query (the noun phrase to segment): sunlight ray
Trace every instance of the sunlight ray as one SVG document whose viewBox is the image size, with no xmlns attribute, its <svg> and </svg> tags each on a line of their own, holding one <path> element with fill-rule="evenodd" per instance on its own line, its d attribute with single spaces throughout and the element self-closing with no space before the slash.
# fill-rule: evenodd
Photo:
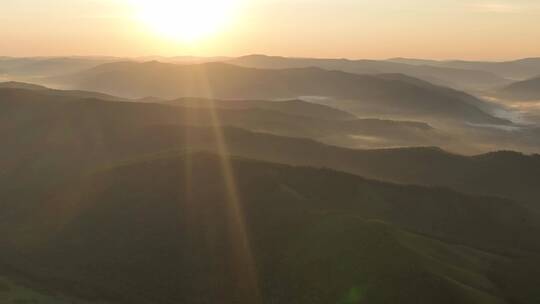
<svg viewBox="0 0 540 304">
<path fill-rule="evenodd" d="M 223 214 L 228 220 L 230 239 L 234 241 L 230 246 L 231 253 L 234 260 L 231 262 L 236 271 L 235 275 L 238 281 L 235 283 L 242 299 L 246 303 L 260 303 L 260 297 L 257 272 L 253 255 L 249 242 L 249 238 L 244 215 L 233 168 L 231 162 L 229 152 L 214 100 L 213 91 L 204 66 L 200 66 L 199 68 L 194 70 L 194 79 L 193 83 L 195 87 L 188 90 L 197 94 L 201 97 L 200 101 L 205 103 L 202 108 L 209 116 L 208 118 L 205 113 L 201 119 L 210 119 L 209 123 L 211 129 L 215 147 L 220 161 L 221 174 L 228 196 L 224 198 L 227 205 L 227 210 L 228 214 Z M 188 119 L 192 120 L 193 116 Z"/>
</svg>

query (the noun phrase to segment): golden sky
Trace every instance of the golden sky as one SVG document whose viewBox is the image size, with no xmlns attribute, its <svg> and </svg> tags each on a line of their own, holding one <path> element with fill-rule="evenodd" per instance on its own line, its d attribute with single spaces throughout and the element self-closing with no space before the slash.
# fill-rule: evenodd
<svg viewBox="0 0 540 304">
<path fill-rule="evenodd" d="M 193 8 L 187 0 L 176 0 L 184 3 L 187 8 L 178 13 L 183 22 L 173 17 L 171 7 L 159 8 L 168 0 L 0 0 L 0 56 L 105 55 L 117 56 L 176 55 L 235 56 L 257 53 L 288 56 L 309 57 L 383 58 L 400 57 L 483 59 L 493 60 L 540 56 L 540 0 L 300 0 L 207 0 L 204 7 Z M 203 24 L 211 24 L 217 28 L 207 31 Z M 140 16 L 151 11 L 151 17 L 145 19 Z M 198 39 L 181 39 L 196 34 Z M 234 7 L 219 1 L 235 2 Z M 174 4 L 175 10 L 180 10 L 179 4 Z"/>
</svg>

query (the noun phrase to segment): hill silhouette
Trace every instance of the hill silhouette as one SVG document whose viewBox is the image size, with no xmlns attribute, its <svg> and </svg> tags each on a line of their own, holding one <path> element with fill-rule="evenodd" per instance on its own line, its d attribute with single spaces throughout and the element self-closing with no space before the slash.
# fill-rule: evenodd
<svg viewBox="0 0 540 304">
<path fill-rule="evenodd" d="M 513 100 L 528 101 L 536 101 L 540 100 L 540 76 L 534 78 L 512 83 L 504 87 L 496 92 L 498 96 L 509 99 Z"/>
<path fill-rule="evenodd" d="M 62 90 L 52 89 L 48 87 L 31 83 L 11 81 L 9 82 L 0 82 L 0 89 L 9 89 L 32 90 L 39 91 L 40 94 L 54 96 L 62 97 L 83 98 L 91 98 L 104 100 L 117 101 L 127 101 L 127 99 L 105 94 L 96 92 L 76 90 Z"/>
<path fill-rule="evenodd" d="M 540 75 L 540 58 L 525 58 L 516 60 L 495 62 L 485 61 L 475 61 L 453 60 L 442 61 L 430 60 L 409 59 L 405 58 L 398 58 L 390 60 L 392 61 L 408 64 L 423 65 L 427 65 L 452 68 L 477 70 L 490 72 L 509 79 L 525 79 Z"/>
<path fill-rule="evenodd" d="M 219 122 L 214 121 L 210 111 L 155 104 L 77 99 L 45 95 L 34 91 L 0 89 L 1 125 L 4 149 L 0 152 L 5 180 L 10 180 L 10 174 L 20 175 L 24 181 L 30 183 L 29 178 L 47 184 L 92 168 L 101 163 L 115 162 L 121 159 L 148 153 L 188 148 L 217 151 L 218 147 L 212 137 L 214 127 L 223 128 L 224 140 L 232 154 L 262 160 L 289 164 L 331 168 L 376 179 L 400 183 L 447 187 L 467 193 L 500 196 L 524 202 L 536 206 L 540 195 L 536 182 L 540 176 L 540 157 L 536 155 L 529 156 L 514 152 L 500 152 L 474 156 L 465 156 L 449 153 L 437 148 L 411 148 L 367 150 L 346 149 L 322 144 L 313 140 L 282 136 L 287 133 L 315 137 L 317 132 L 328 134 L 329 130 L 295 130 L 291 121 L 310 122 L 320 125 L 321 120 L 257 110 L 248 112 L 224 111 L 218 112 Z M 377 121 L 347 120 L 342 124 L 359 124 L 364 132 L 372 124 L 381 124 Z M 242 127 L 248 130 L 255 131 L 265 128 L 276 133 L 282 132 L 281 136 L 251 132 L 226 126 Z M 279 119 L 290 123 L 291 130 L 279 129 Z M 258 115 L 252 120 L 249 115 Z"/>
<path fill-rule="evenodd" d="M 68 73 L 74 73 L 82 70 L 91 68 L 107 62 L 117 61 L 119 58 L 105 57 L 2 57 L 0 60 L 0 68 L 7 74 L 11 76 L 24 77 L 48 77 L 62 75 Z"/>
<path fill-rule="evenodd" d="M 197 126 L 210 126 L 214 125 L 239 127 L 279 135 L 305 137 L 342 146 L 354 147 L 358 146 L 369 147 L 408 146 L 432 144 L 444 141 L 448 136 L 424 123 L 404 121 L 396 121 L 372 119 L 357 119 L 351 114 L 328 107 L 301 101 L 270 102 L 266 101 L 216 101 L 204 99 L 185 99 L 172 101 L 158 101 L 169 106 L 154 107 L 147 105 L 142 107 L 150 108 L 149 117 L 138 117 L 142 124 L 145 120 L 149 123 L 167 123 Z M 66 110 L 73 111 L 82 100 L 94 95 L 83 91 L 77 98 L 78 91 L 52 91 L 38 92 L 12 89 L 0 89 L 0 97 L 6 98 L 6 106 L 16 106 L 16 102 L 20 103 L 21 113 L 16 111 L 13 115 L 22 116 L 31 115 L 23 105 L 30 105 L 35 110 L 39 109 L 48 115 L 57 116 L 55 110 L 61 113 Z M 38 105 L 32 102 L 42 100 L 45 105 Z M 218 114 L 217 121 L 213 114 L 214 108 Z M 67 105 L 70 101 L 74 101 L 74 105 Z M 154 117 L 150 113 L 159 113 Z M 65 108 L 58 109 L 58 104 Z"/>
<path fill-rule="evenodd" d="M 137 98 L 152 96 L 170 99 L 182 97 L 200 97 L 220 99 L 294 99 L 304 96 L 330 97 L 346 103 L 356 113 L 391 113 L 411 118 L 420 117 L 464 122 L 498 124 L 508 124 L 506 120 L 491 116 L 482 110 L 486 103 L 468 94 L 401 75 L 359 75 L 336 71 L 329 71 L 318 68 L 308 68 L 277 70 L 269 70 L 246 68 L 220 63 L 211 63 L 195 65 L 178 65 L 155 62 L 138 63 L 128 62 L 121 62 L 102 65 L 78 74 L 60 78 L 55 80 L 76 89 L 96 91 L 119 96 Z"/>
<path fill-rule="evenodd" d="M 281 112 L 282 113 L 300 116 L 305 116 L 315 118 L 334 120 L 353 120 L 358 118 L 351 113 L 327 106 L 308 102 L 299 99 L 293 100 L 276 101 L 254 100 L 212 100 L 197 98 L 181 98 L 181 99 L 161 101 L 159 99 L 157 102 L 193 108 L 202 108 L 211 106 L 226 109 L 235 109 L 239 110 L 246 109 L 261 109 Z M 153 100 L 147 100 L 149 103 Z"/>
<path fill-rule="evenodd" d="M 318 67 L 329 70 L 337 70 L 351 73 L 362 74 L 399 73 L 419 78 L 437 84 L 451 87 L 475 90 L 485 88 L 490 88 L 508 83 L 509 81 L 493 73 L 481 70 L 466 69 L 438 66 L 430 61 L 425 61 L 424 64 L 411 63 L 397 60 L 359 60 L 337 59 L 295 58 L 271 56 L 259 55 L 250 55 L 233 59 L 227 62 L 234 64 L 247 67 L 270 69 Z"/>
</svg>

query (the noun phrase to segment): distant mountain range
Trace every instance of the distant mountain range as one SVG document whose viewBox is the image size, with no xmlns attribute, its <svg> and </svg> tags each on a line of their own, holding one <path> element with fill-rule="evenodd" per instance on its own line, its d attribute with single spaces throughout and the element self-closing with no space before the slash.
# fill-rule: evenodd
<svg viewBox="0 0 540 304">
<path fill-rule="evenodd" d="M 100 93 L 90 91 L 72 90 L 58 90 L 49 88 L 45 86 L 38 85 L 21 82 L 9 81 L 11 82 L 0 82 L 0 89 L 11 89 L 32 90 L 39 91 L 40 94 L 47 95 L 62 97 L 85 98 L 92 98 L 104 100 L 117 101 L 127 101 L 128 99 Z"/>
<path fill-rule="evenodd" d="M 374 114 L 396 114 L 411 119 L 422 117 L 483 124 L 505 124 L 509 122 L 486 113 L 482 109 L 487 106 L 485 102 L 465 93 L 451 89 L 434 85 L 427 82 L 399 74 L 361 75 L 337 71 L 329 71 L 318 68 L 278 69 L 273 70 L 246 68 L 220 63 L 213 63 L 193 65 L 178 65 L 155 62 L 138 63 L 130 62 L 121 62 L 102 65 L 80 73 L 55 79 L 57 83 L 76 89 L 96 91 L 119 96 L 137 98 L 152 96 L 170 99 L 180 97 L 207 97 L 221 99 L 294 99 L 305 96 L 329 97 L 346 105 L 347 110 L 363 116 L 374 116 Z"/>
<path fill-rule="evenodd" d="M 495 93 L 500 97 L 514 100 L 523 101 L 540 101 L 540 76 L 522 81 L 515 82 L 500 89 Z"/>
<path fill-rule="evenodd" d="M 251 67 L 258 67 L 268 69 L 274 69 L 310 67 L 320 67 L 325 69 L 364 74 L 391 73 L 401 73 L 439 84 L 469 90 L 488 89 L 503 85 L 514 80 L 523 80 L 540 75 L 540 58 L 528 58 L 510 61 L 493 62 L 485 61 L 448 60 L 442 61 L 421 59 L 399 58 L 394 58 L 386 60 L 366 60 L 310 58 L 301 58 L 258 55 L 250 55 L 235 58 L 227 57 L 208 57 L 186 56 L 167 57 L 161 56 L 150 56 L 130 58 L 97 56 L 41 57 L 29 57 L 25 58 L 11 57 L 0 57 L 0 70 L 4 74 L 16 77 L 46 77 L 78 72 L 105 63 L 125 61 L 142 62 L 153 60 L 168 63 L 188 64 L 214 62 L 226 62 Z"/>
<path fill-rule="evenodd" d="M 193 108 L 202 108 L 215 107 L 223 109 L 233 109 L 237 110 L 252 109 L 260 109 L 269 110 L 291 115 L 304 116 L 321 119 L 340 120 L 353 120 L 358 118 L 351 113 L 327 106 L 308 102 L 299 99 L 293 100 L 278 101 L 252 100 L 213 100 L 197 98 L 182 98 L 174 100 L 161 100 L 156 102 L 167 104 Z"/>
<path fill-rule="evenodd" d="M 426 64 L 414 64 L 390 60 L 389 61 L 379 60 L 360 60 L 301 58 L 276 57 L 261 55 L 251 55 L 230 60 L 229 63 L 247 67 L 269 69 L 305 68 L 310 67 L 317 67 L 329 70 L 334 70 L 360 74 L 373 74 L 396 73 L 404 74 L 441 85 L 465 89 L 481 89 L 490 88 L 508 83 L 508 80 L 494 73 L 481 70 L 440 66 L 434 62 L 426 61 Z"/>
<path fill-rule="evenodd" d="M 17 77 L 48 77 L 68 74 L 91 68 L 101 64 L 121 60 L 120 58 L 112 57 L 29 57 L 25 58 L 11 57 L 2 57 L 0 60 L 0 70 L 2 70 L 4 74 Z"/>
<path fill-rule="evenodd" d="M 520 80 L 529 78 L 540 75 L 540 58 L 528 58 L 510 61 L 491 62 L 487 61 L 468 61 L 458 60 L 440 61 L 416 59 L 396 58 L 389 61 L 415 65 L 426 65 L 450 68 L 465 69 L 484 71 L 492 73 L 508 79 L 516 79 Z"/>
</svg>

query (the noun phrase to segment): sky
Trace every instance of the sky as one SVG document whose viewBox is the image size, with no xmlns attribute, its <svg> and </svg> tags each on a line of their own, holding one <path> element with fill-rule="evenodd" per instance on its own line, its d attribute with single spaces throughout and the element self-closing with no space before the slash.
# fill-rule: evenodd
<svg viewBox="0 0 540 304">
<path fill-rule="evenodd" d="M 363 58 L 377 59 L 399 57 L 442 59 L 500 60 L 540 56 L 540 0 L 301 0 L 207 0 L 203 12 L 200 8 L 194 9 L 189 3 L 199 1 L 177 0 L 185 3 L 181 19 L 188 21 L 179 22 L 172 16 L 170 7 L 160 8 L 168 0 L 0 0 L 0 56 L 54 56 L 77 55 L 142 56 L 156 55 L 169 56 L 195 55 L 200 56 L 238 56 L 250 54 L 261 54 L 304 57 Z M 187 30 L 183 28 L 202 28 L 206 23 L 214 25 L 211 31 Z M 234 6 L 225 10 L 219 1 L 235 1 Z M 141 18 L 146 11 L 152 11 L 152 18 Z M 186 32 L 197 39 L 185 39 Z M 174 32 L 183 33 L 175 37 Z M 164 26 L 169 29 L 165 35 Z M 181 9 L 175 4 L 175 10 Z"/>
</svg>

